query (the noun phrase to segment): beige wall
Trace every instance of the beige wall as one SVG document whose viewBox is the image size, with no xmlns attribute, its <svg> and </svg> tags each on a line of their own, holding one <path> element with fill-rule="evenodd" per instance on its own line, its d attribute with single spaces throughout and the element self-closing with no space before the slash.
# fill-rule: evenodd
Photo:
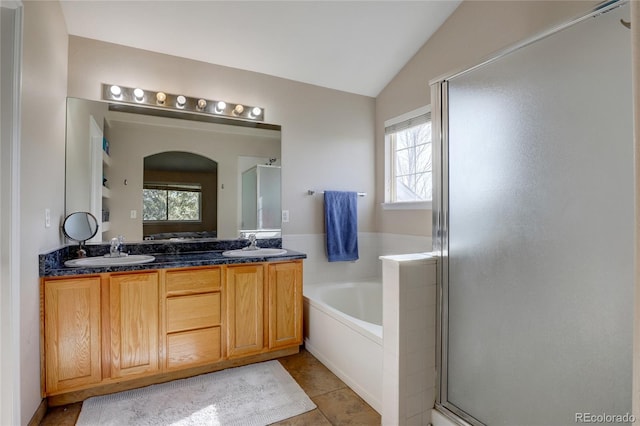
<svg viewBox="0 0 640 426">
<path fill-rule="evenodd" d="M 383 90 L 376 99 L 376 206 L 384 200 L 384 121 L 431 103 L 429 81 L 450 72 L 473 65 L 491 54 L 592 9 L 599 2 L 582 1 L 464 1 L 442 26 Z M 431 236 L 431 211 L 383 210 L 377 206 L 377 227 L 378 232 Z"/>
<path fill-rule="evenodd" d="M 21 377 L 21 424 L 28 423 L 41 401 L 40 390 L 40 335 L 38 253 L 61 245 L 60 226 L 64 213 L 65 106 L 67 83 L 67 59 L 68 39 L 65 23 L 58 2 L 46 2 L 24 1 L 22 84 L 20 185 L 21 201 L 21 243 L 20 346 L 20 365 L 14 368 L 19 368 Z M 44 228 L 45 208 L 51 209 L 51 228 Z"/>
<path fill-rule="evenodd" d="M 108 83 L 162 90 L 169 92 L 261 106 L 265 108 L 266 122 L 282 125 L 282 171 L 283 193 L 282 208 L 290 211 L 290 222 L 283 225 L 283 234 L 318 234 L 324 232 L 321 196 L 306 196 L 307 189 L 321 190 L 329 189 L 363 191 L 371 195 L 359 201 L 359 227 L 362 232 L 375 231 L 374 178 L 374 99 L 264 75 L 126 47 L 71 36 L 69 46 L 69 67 L 68 96 L 96 100 L 100 99 L 100 83 Z"/>
</svg>

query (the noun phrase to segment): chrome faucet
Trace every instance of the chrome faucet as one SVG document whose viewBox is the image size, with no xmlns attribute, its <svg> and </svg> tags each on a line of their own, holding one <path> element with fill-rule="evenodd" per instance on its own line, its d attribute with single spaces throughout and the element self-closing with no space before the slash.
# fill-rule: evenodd
<svg viewBox="0 0 640 426">
<path fill-rule="evenodd" d="M 248 246 L 243 249 L 245 250 L 258 250 L 259 248 L 256 243 L 256 234 L 253 233 L 248 235 L 249 244 Z"/>
<path fill-rule="evenodd" d="M 120 236 L 115 237 L 110 240 L 110 257 L 120 257 L 123 255 L 122 251 L 124 242 L 124 238 L 122 235 L 118 235 Z"/>
</svg>

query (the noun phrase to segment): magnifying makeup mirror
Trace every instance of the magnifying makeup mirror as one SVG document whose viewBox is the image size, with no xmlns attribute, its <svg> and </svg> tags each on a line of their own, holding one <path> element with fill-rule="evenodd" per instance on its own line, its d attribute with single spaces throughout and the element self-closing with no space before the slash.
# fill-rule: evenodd
<svg viewBox="0 0 640 426">
<path fill-rule="evenodd" d="M 98 231 L 98 223 L 96 218 L 90 212 L 74 212 L 67 216 L 63 222 L 62 229 L 65 236 L 69 239 L 79 242 L 79 250 L 77 251 L 78 257 L 86 257 L 86 252 L 83 247 L 86 241 L 94 237 Z"/>
</svg>

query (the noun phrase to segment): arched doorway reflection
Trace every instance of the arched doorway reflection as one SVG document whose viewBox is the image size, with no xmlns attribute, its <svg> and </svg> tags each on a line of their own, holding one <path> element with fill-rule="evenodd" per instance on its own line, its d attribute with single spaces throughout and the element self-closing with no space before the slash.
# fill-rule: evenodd
<svg viewBox="0 0 640 426">
<path fill-rule="evenodd" d="M 217 198 L 218 162 L 194 153 L 179 151 L 168 151 L 144 157 L 143 194 L 143 234 L 145 239 L 198 238 L 217 238 Z"/>
</svg>

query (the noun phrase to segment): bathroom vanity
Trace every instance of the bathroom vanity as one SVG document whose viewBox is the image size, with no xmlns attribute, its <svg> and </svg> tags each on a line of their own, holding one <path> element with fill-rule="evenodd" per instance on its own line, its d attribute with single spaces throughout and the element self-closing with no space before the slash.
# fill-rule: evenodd
<svg viewBox="0 0 640 426">
<path fill-rule="evenodd" d="M 302 260 L 305 254 L 289 251 L 284 255 L 268 258 L 226 258 L 217 250 L 198 252 L 167 253 L 156 256 L 156 261 L 140 265 L 79 269 L 51 266 L 54 260 L 44 269 L 41 255 L 42 392 L 51 405 L 65 404 L 92 396 L 144 386 L 297 353 L 302 342 Z M 56 256 L 59 264 L 65 253 Z"/>
</svg>

